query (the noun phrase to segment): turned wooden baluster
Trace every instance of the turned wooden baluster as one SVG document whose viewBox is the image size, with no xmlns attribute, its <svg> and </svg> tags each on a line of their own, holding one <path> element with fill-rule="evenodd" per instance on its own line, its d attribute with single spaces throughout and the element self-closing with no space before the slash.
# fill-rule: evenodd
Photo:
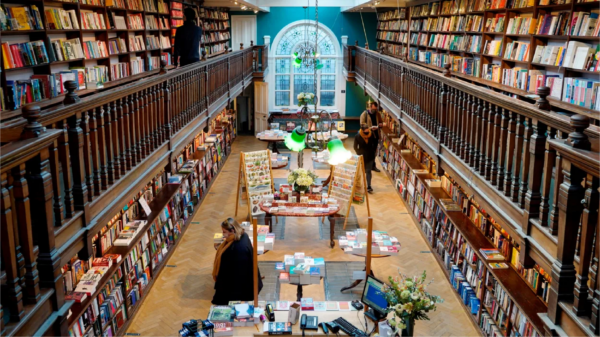
<svg viewBox="0 0 600 337">
<path fill-rule="evenodd" d="M 64 290 L 63 279 L 60 261 L 61 257 L 55 246 L 54 221 L 52 214 L 52 188 L 51 177 L 48 172 L 49 158 L 49 150 L 46 148 L 26 163 L 26 169 L 27 173 L 26 178 L 29 186 L 30 196 L 30 206 L 33 211 L 31 213 L 31 219 L 33 239 L 37 245 L 39 250 L 37 261 L 37 266 L 39 273 L 40 280 L 39 284 L 41 288 L 50 288 L 54 290 L 52 297 L 53 308 L 61 308 L 64 303 Z"/>
<path fill-rule="evenodd" d="M 156 108 L 157 114 L 157 138 L 159 144 L 163 144 L 165 140 L 164 125 L 165 127 L 164 112 L 164 81 L 156 86 L 157 102 Z"/>
<path fill-rule="evenodd" d="M 556 151 L 550 147 L 548 142 L 546 140 L 545 144 L 544 163 L 543 171 L 542 192 L 540 202 L 539 216 L 539 220 L 541 225 L 550 227 L 548 221 L 549 221 L 550 199 L 550 194 L 551 182 L 556 161 Z M 552 128 L 549 128 L 548 133 L 548 139 L 554 139 L 556 134 L 556 129 Z"/>
<path fill-rule="evenodd" d="M 62 174 L 64 190 L 63 201 L 65 212 L 65 218 L 72 218 L 74 210 L 72 190 L 73 183 L 71 177 L 71 166 L 69 152 L 69 141 L 67 124 L 64 120 L 53 126 L 56 129 L 62 129 L 62 133 L 58 139 L 58 147 L 57 147 Z"/>
<path fill-rule="evenodd" d="M 90 137 L 89 137 L 91 148 L 91 160 L 93 175 L 93 188 L 89 190 L 92 191 L 94 196 L 99 196 L 101 191 L 100 178 L 100 162 L 99 143 L 97 127 L 98 123 L 96 119 L 96 113 L 92 110 L 89 111 L 90 121 L 89 125 L 90 127 Z"/>
<path fill-rule="evenodd" d="M 149 138 L 153 152 L 158 147 L 157 134 L 157 116 L 158 118 L 156 95 L 155 87 L 153 86 L 149 88 L 149 98 L 150 102 L 149 107 L 150 117 L 151 115 L 150 122 L 150 128 L 151 132 L 150 139 Z"/>
<path fill-rule="evenodd" d="M 507 141 L 505 154 L 500 154 L 506 156 L 505 160 L 504 179 L 504 183 L 503 190 L 505 196 L 510 197 L 511 193 L 511 188 L 513 176 L 512 177 L 513 166 L 513 162 L 516 138 L 516 130 L 515 113 L 510 111 L 506 110 L 508 118 L 507 137 Z"/>
<path fill-rule="evenodd" d="M 58 151 L 58 144 L 56 139 L 51 146 L 49 150 L 49 157 L 51 173 L 52 185 L 56 187 L 53 190 L 53 205 L 55 224 L 56 226 L 60 226 L 63 222 L 64 210 L 62 200 L 61 188 L 60 179 L 60 165 Z"/>
<path fill-rule="evenodd" d="M 73 193 L 75 210 L 84 210 L 88 202 L 88 189 L 86 184 L 85 163 L 89 157 L 84 157 L 84 134 L 80 124 L 85 117 L 85 113 L 79 112 L 68 118 L 67 121 L 69 126 L 68 130 L 69 136 L 69 149 L 71 164 L 71 169 L 73 176 Z"/>
<path fill-rule="evenodd" d="M 446 144 L 447 140 L 447 126 L 446 128 L 448 117 L 448 98 L 449 94 L 448 91 L 449 89 L 447 85 L 443 83 L 440 83 L 440 98 L 438 102 L 439 106 L 438 113 L 439 124 L 438 129 L 438 138 L 441 149 L 441 144 Z"/>
<path fill-rule="evenodd" d="M 478 135 L 479 127 L 479 118 L 480 110 L 479 101 L 477 97 L 472 97 L 472 118 L 470 134 L 469 147 L 469 165 L 472 169 L 477 167 L 477 143 L 479 139 L 479 133 Z"/>
<path fill-rule="evenodd" d="M 539 216 L 541 196 L 540 191 L 542 176 L 540 173 L 543 172 L 544 164 L 546 137 L 547 126 L 540 121 L 534 120 L 532 122 L 532 135 L 529 144 L 530 162 L 528 184 L 527 192 L 525 198 L 525 214 L 527 219 L 538 218 Z"/>
<path fill-rule="evenodd" d="M 125 156 L 125 152 L 127 148 L 125 142 L 125 130 L 123 108 L 121 104 L 121 99 L 116 99 L 113 103 L 114 112 L 116 123 L 116 127 L 115 128 L 117 136 L 118 149 L 119 157 L 120 173 L 123 177 L 127 171 L 127 162 Z"/>
<path fill-rule="evenodd" d="M 131 125 L 131 115 L 129 99 L 129 95 L 121 98 L 119 104 L 121 108 L 122 116 L 122 125 L 124 137 L 124 147 L 123 151 L 124 165 L 123 165 L 125 172 L 130 171 L 133 165 L 132 152 L 132 137 L 130 123 Z"/>
<path fill-rule="evenodd" d="M 482 122 L 482 112 L 483 108 L 482 106 L 481 99 L 475 96 L 474 107 L 475 105 L 474 113 L 475 129 L 473 135 L 474 135 L 473 144 L 473 150 L 471 154 L 471 167 L 477 172 L 479 169 L 480 161 L 481 145 L 480 140 L 481 142 Z"/>
<path fill-rule="evenodd" d="M 99 106 L 101 107 L 96 108 L 96 124 L 97 134 L 98 142 L 97 140 L 98 148 L 96 152 L 100 154 L 100 171 L 101 189 L 102 191 L 107 190 L 109 182 L 108 165 L 108 157 L 107 152 L 109 151 L 106 140 L 106 133 L 104 129 L 104 118 L 105 114 L 103 106 Z M 100 195 L 100 190 L 97 189 L 98 193 L 97 195 Z"/>
<path fill-rule="evenodd" d="M 25 315 L 23 308 L 23 296 L 18 269 L 16 253 L 16 244 L 15 240 L 17 235 L 12 225 L 5 225 L 13 223 L 13 215 L 10 195 L 7 186 L 7 173 L 3 172 L 0 176 L 1 186 L 0 218 L 2 223 L 0 234 L 3 265 L 6 274 L 5 297 L 2 298 L 8 306 L 11 321 L 20 321 Z"/>
<path fill-rule="evenodd" d="M 103 116 L 104 118 L 104 124 L 105 142 L 107 162 L 107 168 L 108 184 L 112 185 L 116 179 L 115 178 L 115 171 L 118 171 L 115 169 L 114 156 L 114 141 L 113 136 L 112 113 L 110 103 L 105 105 L 105 108 Z"/>
<path fill-rule="evenodd" d="M 594 284 L 590 288 L 592 291 L 592 297 L 591 320 L 589 327 L 590 330 L 597 335 L 600 334 L 600 274 L 599 270 L 600 250 L 600 230 L 597 228 L 600 228 L 600 217 L 599 217 L 596 229 L 594 256 L 594 263 L 592 271 L 589 276 L 594 278 L 589 282 Z"/>
<path fill-rule="evenodd" d="M 591 303 L 588 299 L 588 294 L 589 290 L 588 285 L 589 278 L 588 277 L 590 266 L 594 252 L 592 249 L 593 236 L 598 219 L 598 212 L 599 196 L 598 192 L 599 182 L 598 178 L 587 173 L 585 197 L 581 202 L 584 206 L 583 213 L 581 220 L 581 236 L 579 241 L 580 245 L 579 260 L 574 291 L 573 312 L 579 316 L 584 316 L 590 314 Z"/>
<path fill-rule="evenodd" d="M 524 118 L 516 112 L 516 117 L 515 119 L 516 125 L 515 142 L 514 159 L 513 158 L 514 163 L 512 173 L 511 200 L 514 202 L 518 202 L 519 198 L 520 182 L 520 174 L 521 164 L 523 156 L 524 133 L 525 131 Z"/>
<path fill-rule="evenodd" d="M 447 109 L 448 113 L 447 124 L 447 130 L 446 145 L 451 152 L 454 139 L 454 125 L 455 121 L 454 116 L 455 103 L 454 105 L 455 95 L 455 88 L 448 86 L 448 100 Z"/>
<path fill-rule="evenodd" d="M 172 123 L 171 96 L 171 79 L 164 82 L 165 101 L 164 101 L 165 131 L 165 137 L 168 141 L 171 137 L 172 131 L 172 126 L 171 121 Z"/>
<path fill-rule="evenodd" d="M 456 155 L 460 156 L 460 150 L 459 152 L 461 140 L 461 132 L 463 109 L 463 92 L 457 89 L 456 92 L 455 104 L 454 113 L 454 141 L 453 145 L 452 150 Z"/>
<path fill-rule="evenodd" d="M 81 125 L 83 132 L 83 156 L 85 175 L 85 183 L 87 190 L 87 202 L 91 202 L 95 194 L 93 181 L 92 166 L 92 156 L 93 158 L 92 150 L 90 130 L 90 118 L 92 114 L 92 111 L 87 111 L 82 113 L 82 120 Z"/>
<path fill-rule="evenodd" d="M 556 259 L 552 267 L 552 280 L 548 304 L 548 317 L 555 323 L 559 322 L 558 302 L 564 300 L 571 300 L 575 297 L 573 290 L 575 285 L 576 275 L 574 260 L 577 234 L 575 230 L 578 226 L 583 210 L 582 200 L 587 193 L 581 183 L 586 176 L 585 172 L 566 159 L 562 160 L 563 181 L 556 181 L 556 185 L 560 183 L 559 202 L 558 200 L 559 215 L 558 242 L 559 242 Z M 566 143 L 576 149 L 591 150 L 591 144 L 583 131 L 590 125 L 588 117 L 577 115 L 573 115 L 570 122 L 575 131 L 571 132 Z M 595 200 L 590 212 L 597 212 L 598 202 L 597 190 L 598 184 L 597 180 L 591 184 L 596 192 L 592 191 L 589 196 Z M 589 268 L 589 260 L 584 264 L 580 261 L 580 268 Z M 587 271 L 578 270 L 582 277 L 581 281 L 584 281 L 583 277 L 587 276 Z M 591 215 L 595 218 L 591 226 L 597 225 L 597 215 Z M 581 295 L 587 297 L 587 288 Z M 580 289 L 586 286 L 580 285 Z"/>
<path fill-rule="evenodd" d="M 472 142 L 474 130 L 474 111 L 475 107 L 473 103 L 473 99 L 472 95 L 467 94 L 467 108 L 465 112 L 466 116 L 466 122 L 467 122 L 465 130 L 464 137 L 463 148 L 461 149 L 463 157 L 464 162 L 468 165 L 470 161 L 470 154 L 472 146 Z"/>
<path fill-rule="evenodd" d="M 138 117 L 137 120 L 139 127 L 139 133 L 140 155 L 141 160 L 145 159 L 149 152 L 147 148 L 147 141 L 146 143 L 147 135 L 146 126 L 147 120 L 145 104 L 145 89 L 143 89 L 138 92 L 139 96 L 137 96 L 138 108 L 137 113 Z"/>
<path fill-rule="evenodd" d="M 486 151 L 485 174 L 485 179 L 489 181 L 491 180 L 491 174 L 493 162 L 494 133 L 495 109 L 496 107 L 489 104 L 488 107 L 488 117 L 487 134 L 488 136 L 486 142 Z"/>
<path fill-rule="evenodd" d="M 500 107 L 493 105 L 493 139 L 491 144 L 492 148 L 491 154 L 492 156 L 490 160 L 491 161 L 490 174 L 490 181 L 492 185 L 496 186 L 498 181 L 498 174 L 499 166 L 498 168 L 499 151 L 501 131 L 500 124 L 501 126 L 501 118 Z"/>
<path fill-rule="evenodd" d="M 19 283 L 23 290 L 26 286 L 25 279 L 26 270 L 25 267 L 25 259 L 23 254 L 21 250 L 22 248 L 20 243 L 18 234 L 19 232 L 19 226 L 17 220 L 19 215 L 15 214 L 12 225 L 14 233 L 17 233 L 15 240 L 15 249 L 16 255 L 17 271 L 19 279 Z M 11 205 L 16 205 L 13 189 L 15 183 L 12 175 L 8 175 L 8 188 L 11 199 Z"/>
<path fill-rule="evenodd" d="M 138 93 L 134 92 L 128 99 L 131 113 L 131 119 L 130 127 L 132 138 L 132 152 L 133 166 L 134 166 L 141 162 L 142 158 L 141 149 L 141 145 L 140 138 L 141 140 L 139 110 Z"/>
<path fill-rule="evenodd" d="M 509 116 L 508 118 L 509 110 L 500 107 L 501 111 L 500 130 L 499 155 L 498 172 L 497 185 L 497 189 L 502 192 L 504 189 L 504 179 L 506 174 L 505 170 L 508 171 L 506 167 L 506 158 L 505 154 L 509 151 L 507 140 L 508 136 L 508 126 Z"/>
<path fill-rule="evenodd" d="M 463 93 L 462 99 L 461 112 L 461 123 L 460 128 L 461 142 L 459 143 L 458 152 L 459 157 L 465 162 L 469 162 L 466 156 L 466 151 L 468 144 L 467 145 L 468 139 L 468 134 L 470 130 L 469 127 L 469 122 L 471 111 L 471 107 L 469 101 L 469 96 L 467 93 Z"/>
<path fill-rule="evenodd" d="M 485 178 L 488 175 L 486 174 L 488 165 L 487 147 L 487 143 L 489 140 L 488 133 L 489 119 L 488 121 L 489 113 L 489 103 L 486 101 L 480 101 L 482 106 L 481 115 L 481 129 L 480 136 L 481 134 L 479 145 L 480 143 L 480 159 L 479 174 Z"/>
<path fill-rule="evenodd" d="M 21 253 L 24 259 L 25 276 L 24 301 L 28 304 L 36 304 L 40 299 L 39 276 L 37 268 L 36 256 L 34 253 L 34 247 L 32 233 L 31 213 L 29 195 L 29 189 L 27 181 L 25 178 L 26 168 L 25 162 L 12 169 L 13 185 L 12 193 L 14 197 L 14 206 L 15 214 L 18 230 L 18 237 Z"/>
<path fill-rule="evenodd" d="M 529 179 L 529 171 L 530 161 L 531 157 L 529 153 L 530 147 L 530 141 L 533 131 L 531 127 L 532 123 L 531 119 L 525 117 L 525 126 L 523 140 L 523 151 L 521 177 L 521 185 L 519 191 L 518 205 L 523 209 L 525 205 L 525 197 L 527 192 L 527 188 Z"/>
</svg>

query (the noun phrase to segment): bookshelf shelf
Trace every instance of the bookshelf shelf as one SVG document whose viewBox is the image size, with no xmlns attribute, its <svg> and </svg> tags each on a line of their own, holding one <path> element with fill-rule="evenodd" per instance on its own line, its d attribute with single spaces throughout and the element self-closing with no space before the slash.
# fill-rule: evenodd
<svg viewBox="0 0 600 337">
<path fill-rule="evenodd" d="M 4 69 L 4 71 L 9 72 L 21 70 L 36 68 L 50 65 L 50 63 L 43 63 L 41 64 L 31 65 L 27 66 L 14 68 Z"/>
<path fill-rule="evenodd" d="M 484 303 L 483 299 L 489 296 L 498 304 L 496 293 L 499 289 L 508 294 L 514 305 L 502 310 L 510 317 L 510 312 L 518 309 L 538 333 L 545 331 L 543 323 L 537 314 L 547 311 L 546 305 L 529 284 L 516 270 L 510 267 L 506 269 L 492 269 L 479 249 L 496 249 L 495 245 L 485 236 L 479 226 L 473 223 L 467 215 L 460 211 L 445 211 L 440 199 L 454 199 L 443 187 L 430 187 L 425 180 L 437 178 L 433 174 L 412 172 L 426 168 L 428 172 L 435 171 L 432 166 L 425 166 L 410 151 L 423 151 L 415 150 L 416 142 L 403 147 L 392 141 L 391 137 L 397 136 L 386 127 L 382 129 L 384 145 L 381 150 L 388 159 L 384 169 L 392 181 L 396 180 L 396 186 L 402 186 L 397 192 L 417 225 L 421 234 L 430 246 L 433 254 L 456 290 L 457 286 L 452 279 L 451 266 L 458 266 L 467 277 L 462 282 L 468 281 L 481 303 L 478 315 L 472 314 L 473 308 L 464 305 L 462 295 L 458 292 L 456 293 L 464 308 L 477 326 L 481 327 L 480 320 L 483 312 L 487 311 L 503 335 L 508 336 L 515 328 L 511 322 L 503 320 L 501 325 L 493 314 L 493 310 Z M 467 258 L 464 252 L 465 247 L 477 259 L 472 263 L 472 258 Z M 468 277 L 468 269 L 472 270 L 472 275 L 480 275 L 474 281 Z M 416 186 L 412 195 L 409 189 L 401 185 L 409 184 Z M 444 254 L 440 255 L 440 242 L 444 242 Z M 424 231 L 425 220 L 431 233 Z M 423 207 L 428 208 L 433 219 L 429 218 L 427 211 Z M 486 275 L 490 275 L 490 285 L 486 280 Z M 414 213 L 416 209 L 418 204 L 420 213 Z M 483 268 L 483 274 L 478 273 L 479 268 Z M 449 264 L 448 256 L 452 259 Z M 421 158 L 427 154 L 420 154 Z M 532 291 L 524 291 L 528 288 Z M 406 147 L 412 150 L 407 151 Z"/>
<path fill-rule="evenodd" d="M 3 31 L 2 30 L 1 35 L 15 35 L 32 34 L 36 34 L 43 33 L 46 31 L 44 30 L 16 30 L 12 31 Z"/>
</svg>

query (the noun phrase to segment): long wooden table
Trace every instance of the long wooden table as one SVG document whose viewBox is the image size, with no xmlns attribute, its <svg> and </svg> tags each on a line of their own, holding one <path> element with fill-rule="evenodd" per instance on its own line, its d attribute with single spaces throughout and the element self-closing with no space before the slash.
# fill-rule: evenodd
<svg viewBox="0 0 600 337">
<path fill-rule="evenodd" d="M 310 311 L 301 311 L 300 316 L 304 313 L 310 316 L 317 316 L 319 323 L 332 321 L 337 318 L 342 317 L 361 330 L 365 331 L 365 321 L 363 313 L 363 309 L 359 312 L 355 311 L 326 311 L 322 312 Z M 234 327 L 234 336 L 261 336 L 268 335 L 268 333 L 263 333 L 263 322 L 251 327 Z M 275 311 L 275 322 L 287 322 L 288 315 L 288 311 Z M 299 319 L 297 323 L 292 326 L 292 336 L 302 336 Z M 305 336 L 318 335 L 325 335 L 320 327 L 319 330 L 305 330 Z M 367 319 L 369 332 L 373 329 L 374 325 L 373 321 Z M 345 336 L 345 333 L 340 330 L 340 336 Z M 329 330 L 329 336 L 335 335 Z M 291 335 L 283 335 L 287 337 Z"/>
</svg>

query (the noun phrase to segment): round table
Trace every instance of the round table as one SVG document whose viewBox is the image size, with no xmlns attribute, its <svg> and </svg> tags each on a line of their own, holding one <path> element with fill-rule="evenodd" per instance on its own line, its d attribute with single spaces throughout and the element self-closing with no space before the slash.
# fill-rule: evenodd
<svg viewBox="0 0 600 337">
<path fill-rule="evenodd" d="M 303 296 L 303 286 L 306 285 L 314 285 L 312 284 L 291 283 L 282 283 L 285 284 L 296 285 L 297 287 L 297 302 L 301 302 L 301 300 Z M 320 280 L 324 279 L 322 278 L 324 277 L 320 277 Z"/>
<path fill-rule="evenodd" d="M 277 144 L 278 142 L 282 142 L 285 140 L 283 139 L 265 139 L 258 137 L 256 138 L 260 141 L 267 142 L 267 149 L 269 149 L 269 147 L 272 147 L 272 152 L 278 154 L 280 154 L 279 150 L 277 148 Z"/>
<path fill-rule="evenodd" d="M 325 213 L 305 214 L 295 213 L 291 211 L 278 212 L 274 213 L 270 213 L 270 208 L 281 203 L 273 202 L 271 206 L 267 207 L 264 206 L 265 201 L 261 201 L 259 204 L 260 209 L 265 213 L 265 225 L 269 225 L 269 232 L 273 232 L 272 227 L 272 216 L 305 217 L 328 217 L 330 225 L 330 246 L 332 249 L 335 245 L 334 238 L 334 234 L 335 224 L 336 218 L 342 218 L 343 216 L 336 213 L 340 210 L 339 205 L 337 210 Z M 321 204 L 294 203 L 285 203 L 285 206 L 293 209 L 293 207 L 313 207 L 317 208 Z"/>
</svg>

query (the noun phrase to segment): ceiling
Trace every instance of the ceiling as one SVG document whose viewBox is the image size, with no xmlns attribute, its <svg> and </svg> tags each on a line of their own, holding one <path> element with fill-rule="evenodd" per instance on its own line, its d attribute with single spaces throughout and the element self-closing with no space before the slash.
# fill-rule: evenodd
<svg viewBox="0 0 600 337">
<path fill-rule="evenodd" d="M 203 6 L 210 7 L 227 7 L 234 11 L 240 11 L 244 10 L 251 11 L 269 12 L 271 7 L 300 7 L 304 6 L 315 7 L 315 0 L 237 0 L 205 0 Z M 342 11 L 347 12 L 375 12 L 377 8 L 386 8 L 401 7 L 405 5 L 405 0 L 319 0 L 319 7 L 342 7 Z"/>
</svg>

